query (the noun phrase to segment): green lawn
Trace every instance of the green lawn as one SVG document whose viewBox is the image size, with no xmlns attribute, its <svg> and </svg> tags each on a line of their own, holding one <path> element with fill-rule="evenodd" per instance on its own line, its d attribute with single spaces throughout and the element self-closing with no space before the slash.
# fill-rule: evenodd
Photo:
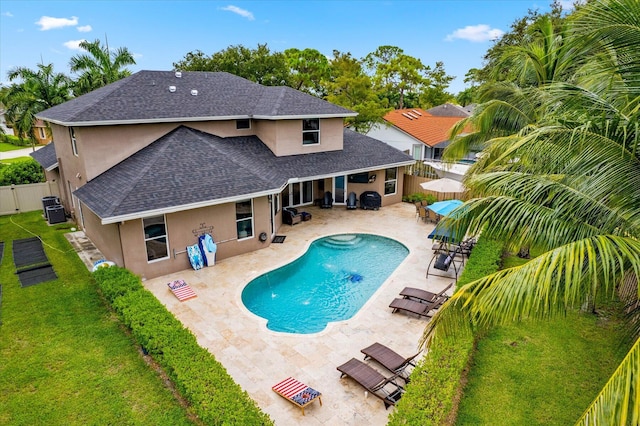
<svg viewBox="0 0 640 426">
<path fill-rule="evenodd" d="M 48 226 L 39 211 L 26 214 L 0 217 L 0 240 L 5 242 L 4 254 L 0 268 L 0 280 L 2 290 L 0 345 L 0 424 L 23 425 L 84 425 L 88 424 L 173 425 L 192 424 L 187 411 L 180 404 L 155 371 L 147 365 L 138 348 L 97 294 L 91 275 L 63 236 L 67 225 Z M 45 244 L 45 250 L 58 276 L 57 280 L 22 289 L 15 273 L 10 241 L 33 236 L 22 227 L 42 237 Z"/>
<path fill-rule="evenodd" d="M 456 424 L 462 425 L 479 424 L 522 425 L 561 425 L 574 424 L 596 396 L 625 355 L 628 347 L 620 344 L 624 338 L 615 309 L 598 309 L 598 315 L 569 312 L 566 317 L 542 322 L 528 322 L 495 328 L 479 341 L 469 373 L 468 380 L 460 405 Z M 519 263 L 512 259 L 508 264 Z"/>
<path fill-rule="evenodd" d="M 4 142 L 0 142 L 0 152 L 5 152 L 27 148 L 30 146 L 19 146 Z"/>
</svg>

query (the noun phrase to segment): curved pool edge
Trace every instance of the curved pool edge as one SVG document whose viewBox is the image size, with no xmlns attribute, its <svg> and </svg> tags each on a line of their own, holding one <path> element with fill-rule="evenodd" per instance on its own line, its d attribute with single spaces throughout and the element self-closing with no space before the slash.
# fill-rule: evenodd
<svg viewBox="0 0 640 426">
<path fill-rule="evenodd" d="M 337 327 L 342 326 L 353 321 L 358 321 L 360 317 L 368 307 L 376 301 L 380 294 L 393 280 L 394 276 L 398 274 L 404 264 L 409 261 L 413 253 L 412 248 L 407 243 L 396 236 L 386 235 L 380 233 L 357 231 L 343 231 L 319 234 L 316 238 L 306 240 L 303 248 L 288 259 L 263 271 L 252 273 L 245 282 L 238 286 L 234 294 L 234 301 L 236 304 L 246 316 L 253 319 L 257 319 L 261 330 L 263 330 L 274 336 L 299 338 L 307 336 L 312 337 L 318 337 L 329 333 Z M 343 234 L 359 234 L 370 235 L 390 239 L 402 245 L 407 251 L 407 255 L 395 268 L 351 318 L 337 321 L 329 321 L 324 329 L 320 331 L 312 333 L 295 333 L 271 330 L 267 326 L 269 320 L 254 313 L 246 307 L 242 299 L 242 294 L 247 285 L 262 275 L 287 265 L 295 261 L 306 254 L 313 243 L 320 239 Z"/>
</svg>

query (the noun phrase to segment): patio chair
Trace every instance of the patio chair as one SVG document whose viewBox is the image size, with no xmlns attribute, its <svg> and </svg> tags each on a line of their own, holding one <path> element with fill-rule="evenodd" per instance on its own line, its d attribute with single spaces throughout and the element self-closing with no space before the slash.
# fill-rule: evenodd
<svg viewBox="0 0 640 426">
<path fill-rule="evenodd" d="M 326 191 L 324 194 L 321 206 L 321 208 L 332 208 L 333 203 L 333 199 L 332 194 L 330 191 Z"/>
<path fill-rule="evenodd" d="M 348 209 L 356 209 L 357 207 L 357 196 L 355 192 L 350 192 L 348 195 L 346 207 Z"/>
<path fill-rule="evenodd" d="M 393 308 L 392 314 L 399 311 L 403 311 L 416 314 L 420 316 L 428 317 L 432 316 L 432 311 L 439 308 L 445 301 L 444 299 L 439 299 L 433 302 L 427 302 L 425 303 L 409 299 L 401 298 L 395 298 L 388 307 Z"/>
<path fill-rule="evenodd" d="M 395 374 L 399 374 L 404 379 L 408 382 L 410 376 L 406 372 L 407 367 L 411 366 L 415 367 L 414 359 L 419 355 L 421 351 L 407 358 L 403 357 L 391 349 L 384 345 L 377 342 L 360 351 L 365 355 L 365 360 L 372 359 L 380 364 L 388 370 Z"/>
<path fill-rule="evenodd" d="M 322 407 L 321 393 L 301 382 L 300 382 L 292 377 L 290 377 L 282 381 L 272 387 L 272 390 L 296 406 L 301 408 L 303 416 L 305 415 L 304 408 L 317 399 Z"/>
<path fill-rule="evenodd" d="M 418 209 L 417 218 L 420 219 L 425 222 L 427 221 L 428 215 L 429 214 L 426 208 L 421 206 Z"/>
<path fill-rule="evenodd" d="M 425 303 L 434 302 L 442 297 L 445 301 L 450 297 L 444 293 L 448 290 L 454 285 L 451 283 L 444 288 L 440 293 L 435 293 L 420 289 L 411 287 L 405 287 L 399 294 L 406 299 L 417 299 L 417 301 Z"/>
<path fill-rule="evenodd" d="M 288 208 L 283 208 L 283 215 L 282 213 L 283 221 L 284 223 L 292 226 L 302 221 L 302 215 L 295 208 L 287 207 Z"/>
<path fill-rule="evenodd" d="M 386 410 L 389 406 L 397 404 L 404 392 L 404 388 L 396 383 L 396 379 L 400 376 L 396 374 L 390 377 L 386 377 L 370 366 L 354 358 L 352 358 L 344 364 L 336 368 L 341 372 L 341 378 L 346 377 L 350 377 L 364 388 L 368 392 L 382 400 Z M 385 388 L 391 388 L 389 391 Z"/>
</svg>

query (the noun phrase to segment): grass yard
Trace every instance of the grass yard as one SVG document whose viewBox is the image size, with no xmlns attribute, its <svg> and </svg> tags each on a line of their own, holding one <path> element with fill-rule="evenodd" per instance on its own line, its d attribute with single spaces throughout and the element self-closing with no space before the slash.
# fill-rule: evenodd
<svg viewBox="0 0 640 426">
<path fill-rule="evenodd" d="M 23 425 L 84 425 L 88 424 L 175 425 L 193 424 L 189 415 L 155 371 L 147 365 L 139 350 L 98 296 L 91 275 L 64 237 L 67 225 L 48 226 L 40 211 L 12 216 L 0 216 L 0 240 L 5 242 L 4 256 L 0 265 L 0 281 L 2 288 L 0 343 L 0 424 Z M 19 225 L 40 236 L 45 244 L 45 251 L 58 276 L 57 280 L 22 288 L 15 273 L 10 241 L 34 236 L 17 225 Z"/>
<path fill-rule="evenodd" d="M 19 146 L 4 142 L 0 142 L 0 152 L 5 152 L 22 149 L 28 148 L 30 146 Z"/>
<path fill-rule="evenodd" d="M 620 344 L 624 337 L 616 309 L 604 307 L 598 310 L 598 315 L 569 312 L 565 318 L 557 318 L 542 322 L 528 322 L 495 328 L 479 341 L 459 409 L 456 424 L 545 425 L 561 425 L 574 424 L 602 388 L 626 354 L 629 346 Z M 506 266 L 515 264 L 519 261 L 510 259 Z"/>
</svg>

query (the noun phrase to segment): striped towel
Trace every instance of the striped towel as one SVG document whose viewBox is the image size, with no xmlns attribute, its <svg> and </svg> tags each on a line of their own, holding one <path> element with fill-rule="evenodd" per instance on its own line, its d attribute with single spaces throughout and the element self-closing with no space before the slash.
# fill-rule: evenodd
<svg viewBox="0 0 640 426">
<path fill-rule="evenodd" d="M 184 301 L 198 296 L 195 293 L 187 283 L 183 280 L 176 280 L 167 284 L 169 288 L 172 292 L 180 301 Z"/>
<path fill-rule="evenodd" d="M 318 392 L 304 384 L 291 377 L 290 377 L 273 386 L 272 390 L 286 398 L 291 400 L 300 405 L 303 405 L 319 396 L 319 392 Z"/>
</svg>

